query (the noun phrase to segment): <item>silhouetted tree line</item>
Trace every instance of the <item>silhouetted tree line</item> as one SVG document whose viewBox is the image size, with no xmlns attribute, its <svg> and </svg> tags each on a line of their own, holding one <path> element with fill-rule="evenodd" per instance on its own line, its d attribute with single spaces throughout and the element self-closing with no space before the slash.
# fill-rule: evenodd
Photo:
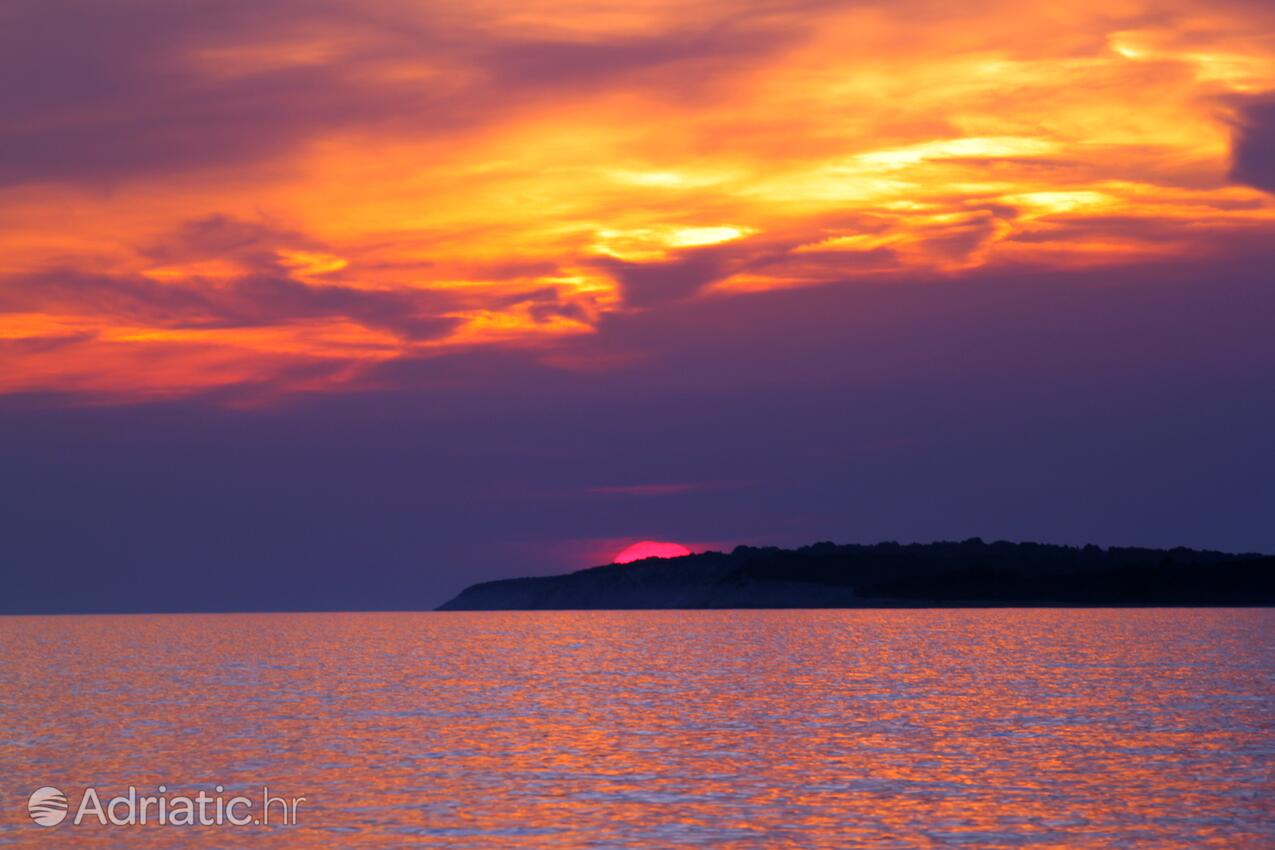
<svg viewBox="0 0 1275 850">
<path fill-rule="evenodd" d="M 443 609 L 500 609 L 858 607 L 946 605 L 1275 605 L 1275 557 L 1199 550 L 1055 545 L 974 540 L 913 544 L 840 545 L 825 542 L 790 550 L 741 546 L 728 553 L 708 552 L 675 559 L 653 559 L 622 565 L 607 565 L 564 575 L 488 582 L 470 587 Z"/>
</svg>

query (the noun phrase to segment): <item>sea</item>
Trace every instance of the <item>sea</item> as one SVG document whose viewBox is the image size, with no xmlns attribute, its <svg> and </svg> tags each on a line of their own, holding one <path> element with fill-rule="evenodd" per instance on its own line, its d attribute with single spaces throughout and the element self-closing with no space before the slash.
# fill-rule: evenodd
<svg viewBox="0 0 1275 850">
<path fill-rule="evenodd" d="M 0 846 L 30 848 L 724 848 L 1275 848 L 1275 610 L 1197 608 L 257 614 L 0 617 Z"/>
</svg>

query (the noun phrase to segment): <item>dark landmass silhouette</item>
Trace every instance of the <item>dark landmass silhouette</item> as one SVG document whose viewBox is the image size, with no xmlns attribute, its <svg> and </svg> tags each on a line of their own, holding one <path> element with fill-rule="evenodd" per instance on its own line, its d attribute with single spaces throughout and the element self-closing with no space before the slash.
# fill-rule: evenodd
<svg viewBox="0 0 1275 850">
<path fill-rule="evenodd" d="M 728 553 L 709 552 L 677 558 L 606 565 L 562 575 L 489 581 L 471 586 L 437 610 L 524 610 L 902 607 L 1018 606 L 1252 606 L 1275 605 L 1275 556 L 1175 549 L 1076 547 L 1030 543 L 986 542 L 975 540 L 914 544 L 838 545 L 825 542 L 793 550 L 741 546 Z"/>
</svg>

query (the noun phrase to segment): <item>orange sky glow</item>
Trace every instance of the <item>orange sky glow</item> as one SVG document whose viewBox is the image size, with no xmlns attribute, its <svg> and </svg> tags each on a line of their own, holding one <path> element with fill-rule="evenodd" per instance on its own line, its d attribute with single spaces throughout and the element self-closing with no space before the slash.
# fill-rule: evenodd
<svg viewBox="0 0 1275 850">
<path fill-rule="evenodd" d="M 266 14 L 149 42 L 134 74 L 90 98 L 52 98 L 10 108 L 0 139 L 12 151 L 0 187 L 0 393 L 58 392 L 105 400 L 179 396 L 259 381 L 282 394 L 369 385 L 379 364 L 490 347 L 515 348 L 562 368 L 607 368 L 571 357 L 563 342 L 596 332 L 609 315 L 695 300 L 742 299 L 768 289 L 909 282 L 924 274 L 953 282 L 976 269 L 1079 269 L 1224 254 L 1235 244 L 1269 237 L 1275 225 L 1275 198 L 1236 167 L 1246 107 L 1275 91 L 1275 5 L 1224 2 L 776 4 L 636 2 L 564 3 L 348 4 L 345 12 Z"/>
</svg>

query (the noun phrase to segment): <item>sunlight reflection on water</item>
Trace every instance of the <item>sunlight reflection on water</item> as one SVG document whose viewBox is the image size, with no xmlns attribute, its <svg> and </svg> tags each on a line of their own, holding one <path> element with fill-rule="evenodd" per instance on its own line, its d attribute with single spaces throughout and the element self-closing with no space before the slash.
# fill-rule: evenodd
<svg viewBox="0 0 1275 850">
<path fill-rule="evenodd" d="M 1048 610 L 321 614 L 0 618 L 0 845 L 92 847 L 747 847 L 1275 847 L 1275 610 Z M 306 798 L 296 827 L 37 827 L 25 814 L 26 795 L 43 784 L 64 788 L 74 803 L 86 785 L 113 795 L 132 785 L 151 793 L 162 782 L 172 789 L 261 788 Z"/>
</svg>

